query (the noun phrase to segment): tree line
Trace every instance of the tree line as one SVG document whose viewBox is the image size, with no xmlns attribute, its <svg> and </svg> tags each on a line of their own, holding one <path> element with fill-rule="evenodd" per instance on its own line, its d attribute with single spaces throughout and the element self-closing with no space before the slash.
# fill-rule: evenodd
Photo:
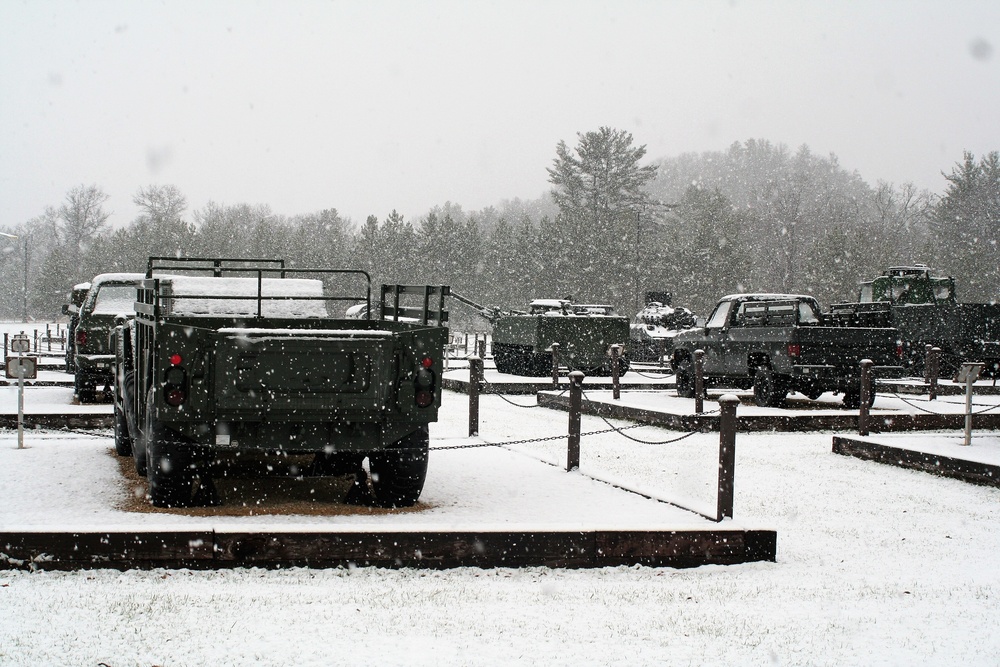
<svg viewBox="0 0 1000 667">
<path fill-rule="evenodd" d="M 331 208 L 305 215 L 283 216 L 264 204 L 209 204 L 190 212 L 184 195 L 172 185 L 139 188 L 133 200 L 141 213 L 125 227 L 108 227 L 107 195 L 96 185 L 74 187 L 60 205 L 13 229 L 0 239 L 0 263 L 7 278 L 0 287 L 0 317 L 50 319 L 58 314 L 72 286 L 105 272 L 142 272 L 149 255 L 284 258 L 289 266 L 364 269 L 375 283 L 444 284 L 485 305 L 515 310 L 534 298 L 569 297 L 580 303 L 610 303 L 627 315 L 638 311 L 646 291 L 671 291 L 675 302 L 704 316 L 721 294 L 745 291 L 809 293 L 826 303 L 853 300 L 859 281 L 872 278 L 890 266 L 923 263 L 957 277 L 962 301 L 993 301 L 1000 296 L 1000 155 L 996 150 L 979 158 L 968 152 L 944 174 L 946 188 L 939 196 L 907 184 L 870 183 L 840 166 L 835 155 L 817 156 L 804 145 L 795 151 L 760 139 L 732 144 L 727 150 L 646 161 L 646 148 L 625 131 L 605 127 L 578 135 L 574 146 L 560 141 L 548 172 L 551 191 L 536 201 L 511 200 L 479 211 L 466 211 L 450 201 L 411 221 L 394 210 L 356 225 Z M 453 320 L 461 327 L 482 328 L 484 323 L 471 312 L 453 303 Z"/>
</svg>

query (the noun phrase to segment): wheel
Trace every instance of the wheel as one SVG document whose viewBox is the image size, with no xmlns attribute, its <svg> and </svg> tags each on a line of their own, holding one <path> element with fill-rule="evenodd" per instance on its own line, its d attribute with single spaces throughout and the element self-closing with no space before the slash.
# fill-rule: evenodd
<svg viewBox="0 0 1000 667">
<path fill-rule="evenodd" d="M 824 392 L 822 388 L 815 386 L 810 385 L 802 387 L 801 392 L 808 398 L 812 400 L 818 399 Z"/>
<path fill-rule="evenodd" d="M 860 389 L 853 389 L 845 391 L 843 398 L 843 404 L 845 408 L 852 409 L 857 409 L 861 406 L 860 393 Z M 874 404 L 876 393 L 873 388 L 868 397 L 868 408 L 871 408 Z"/>
<path fill-rule="evenodd" d="M 690 359 L 684 359 L 678 363 L 675 372 L 676 391 L 678 397 L 687 398 L 694 398 L 695 394 L 694 377 L 692 363 Z"/>
<path fill-rule="evenodd" d="M 96 403 L 96 387 L 90 381 L 89 377 L 78 369 L 74 378 L 74 392 L 81 404 L 88 403 Z"/>
<path fill-rule="evenodd" d="M 115 447 L 117 455 L 123 457 L 132 455 L 133 449 L 132 439 L 129 434 L 128 426 L 126 418 L 116 403 L 114 409 L 114 433 Z"/>
<path fill-rule="evenodd" d="M 428 460 L 429 434 L 428 427 L 424 426 L 396 442 L 392 448 L 370 453 L 368 457 L 371 476 L 371 485 L 376 505 L 382 507 L 409 507 L 416 503 L 422 490 L 426 475 Z"/>
<path fill-rule="evenodd" d="M 147 438 L 148 478 L 150 499 L 155 507 L 186 507 L 192 504 L 193 477 L 190 464 L 190 457 L 176 435 L 161 425 L 154 423 Z"/>
<path fill-rule="evenodd" d="M 758 406 L 777 407 L 782 405 L 788 393 L 787 384 L 782 376 L 773 372 L 769 366 L 761 366 L 756 369 L 754 376 L 754 397 Z"/>
</svg>

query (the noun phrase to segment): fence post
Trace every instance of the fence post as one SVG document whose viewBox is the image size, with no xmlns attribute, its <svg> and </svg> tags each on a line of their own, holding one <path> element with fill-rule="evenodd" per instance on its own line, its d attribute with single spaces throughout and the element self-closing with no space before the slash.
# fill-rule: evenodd
<svg viewBox="0 0 1000 667">
<path fill-rule="evenodd" d="M 927 364 L 928 368 L 929 394 L 929 400 L 935 400 L 937 395 L 938 385 L 938 378 L 940 370 L 940 357 L 941 349 L 933 346 L 929 352 L 929 358 Z"/>
<path fill-rule="evenodd" d="M 660 338 L 657 343 L 658 355 L 658 365 L 662 368 L 665 364 L 664 359 L 666 351 L 666 338 Z"/>
<path fill-rule="evenodd" d="M 477 436 L 479 429 L 479 397 L 484 375 L 483 370 L 483 360 L 479 357 L 474 355 L 469 357 L 470 378 L 469 383 L 469 436 Z"/>
<path fill-rule="evenodd" d="M 930 380 L 930 369 L 933 344 L 927 343 L 924 347 L 925 354 L 924 365 L 924 370 L 923 377 L 925 384 L 929 384 Z"/>
<path fill-rule="evenodd" d="M 585 375 L 580 371 L 574 371 L 569 374 L 569 414 L 567 464 L 566 468 L 567 472 L 579 469 L 580 461 L 581 420 L 582 402 L 582 386 Z"/>
<path fill-rule="evenodd" d="M 734 495 L 734 481 L 736 430 L 736 412 L 739 399 L 731 394 L 725 394 L 719 398 L 720 412 L 720 434 L 717 509 L 717 521 L 733 517 Z"/>
<path fill-rule="evenodd" d="M 619 363 L 621 352 L 621 347 L 618 343 L 611 346 L 611 374 L 613 389 L 613 400 L 620 400 L 620 390 Z"/>
<path fill-rule="evenodd" d="M 560 343 L 554 342 L 551 346 L 552 369 L 551 367 L 552 375 L 552 383 L 554 387 L 558 387 L 559 381 L 559 355 Z"/>
<path fill-rule="evenodd" d="M 695 413 L 700 415 L 704 410 L 704 376 L 703 365 L 704 351 L 697 348 L 694 352 L 694 382 L 695 404 Z"/>
<path fill-rule="evenodd" d="M 873 389 L 872 384 L 872 369 L 874 362 L 869 359 L 862 359 L 860 363 L 860 368 L 861 366 L 858 429 L 859 435 L 866 436 L 869 434 L 869 402 L 870 404 Z"/>
<path fill-rule="evenodd" d="M 485 333 L 481 340 L 478 340 L 476 353 L 481 359 L 485 358 L 486 354 L 486 336 Z"/>
</svg>

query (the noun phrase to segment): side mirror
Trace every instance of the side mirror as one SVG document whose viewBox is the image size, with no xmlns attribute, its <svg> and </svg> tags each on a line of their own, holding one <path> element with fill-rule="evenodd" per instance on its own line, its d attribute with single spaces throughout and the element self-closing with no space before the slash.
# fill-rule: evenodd
<svg viewBox="0 0 1000 667">
<path fill-rule="evenodd" d="M 62 307 L 62 314 L 69 314 L 69 305 L 67 304 L 63 304 Z"/>
</svg>

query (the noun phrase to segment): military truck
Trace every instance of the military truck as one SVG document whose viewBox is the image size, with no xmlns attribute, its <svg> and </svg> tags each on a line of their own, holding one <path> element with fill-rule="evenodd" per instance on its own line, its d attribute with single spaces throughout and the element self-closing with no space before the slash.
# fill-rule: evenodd
<svg viewBox="0 0 1000 667">
<path fill-rule="evenodd" d="M 137 285 L 144 275 L 139 273 L 105 273 L 93 278 L 82 305 L 78 311 L 78 318 L 73 327 L 73 347 L 72 364 L 74 371 L 74 392 L 80 403 L 94 403 L 100 396 L 109 396 L 114 379 L 114 354 L 109 338 L 118 316 L 132 314 Z"/>
<path fill-rule="evenodd" d="M 755 401 L 762 406 L 781 406 L 789 391 L 798 391 L 815 400 L 826 391 L 842 392 L 844 407 L 857 408 L 860 404 L 860 361 L 870 359 L 873 363 L 874 376 L 882 378 L 900 377 L 902 373 L 898 332 L 891 328 L 852 327 L 824 318 L 817 300 L 805 294 L 730 294 L 720 300 L 703 327 L 693 328 L 676 336 L 672 358 L 678 396 L 694 397 L 694 351 L 704 350 L 703 365 L 705 385 L 754 389 Z"/>
<path fill-rule="evenodd" d="M 612 375 L 611 345 L 621 344 L 621 354 L 618 361 L 620 375 L 629 369 L 628 343 L 629 335 L 629 323 L 627 318 L 616 314 L 610 306 L 597 304 L 573 304 L 569 299 L 537 299 L 530 302 L 527 311 L 508 311 L 482 306 L 452 291 L 451 296 L 474 308 L 492 324 L 492 351 L 497 370 L 505 374 L 533 377 L 543 377 L 552 373 L 552 343 L 558 343 L 560 363 L 572 370 L 581 370 L 591 376 Z"/>
<path fill-rule="evenodd" d="M 1000 303 L 961 303 L 957 301 L 955 280 L 952 276 L 937 275 L 926 265 L 892 267 L 877 278 L 861 283 L 857 302 L 831 305 L 830 314 L 842 321 L 873 326 L 891 326 L 899 330 L 904 349 L 904 363 L 911 374 L 923 373 L 926 344 L 941 348 L 941 369 L 944 374 L 951 374 L 965 361 L 980 361 L 985 363 L 984 375 L 1000 376 Z"/>
<path fill-rule="evenodd" d="M 137 291 L 134 317 L 120 323 L 115 335 L 117 376 L 115 431 L 117 453 L 133 456 L 138 474 L 147 476 L 152 504 L 167 507 L 217 503 L 219 499 L 212 478 L 213 465 L 224 458 L 264 454 L 312 456 L 311 473 L 355 476 L 355 489 L 363 489 L 352 501 L 388 507 L 413 506 L 422 491 L 427 468 L 430 423 L 437 421 L 444 348 L 448 338 L 444 301 L 448 287 L 383 285 L 378 319 L 372 313 L 371 279 L 364 271 L 289 268 L 280 260 L 255 260 L 152 257 Z M 363 320 L 343 317 L 343 302 L 366 304 L 369 313 Z"/>
<path fill-rule="evenodd" d="M 64 304 L 62 310 L 63 314 L 69 316 L 66 332 L 65 359 L 66 372 L 75 374 L 76 367 L 75 362 L 75 332 L 79 319 L 79 314 L 91 285 L 89 281 L 72 286 L 69 296 L 70 303 Z"/>
</svg>

